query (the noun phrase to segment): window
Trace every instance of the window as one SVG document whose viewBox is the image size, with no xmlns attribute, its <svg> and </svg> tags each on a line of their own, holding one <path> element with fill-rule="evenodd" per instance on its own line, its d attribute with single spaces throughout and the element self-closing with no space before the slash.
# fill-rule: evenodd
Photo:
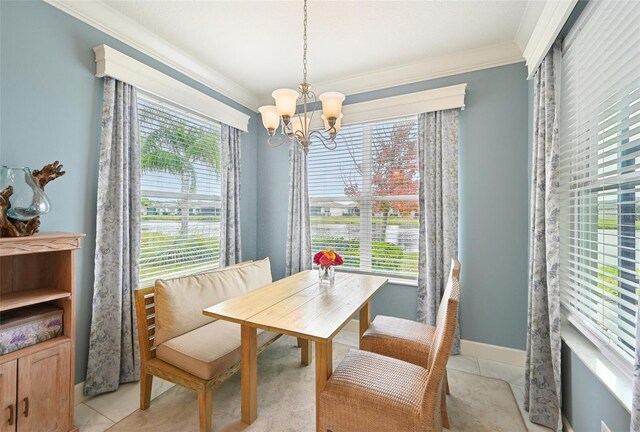
<svg viewBox="0 0 640 432">
<path fill-rule="evenodd" d="M 636 313 L 639 289 L 640 261 L 639 247 L 640 181 L 640 33 L 636 30 L 640 18 L 640 3 L 590 2 L 564 41 L 561 78 L 560 132 L 561 232 L 561 301 L 575 324 L 593 338 L 609 352 L 629 366 L 633 357 L 636 333 Z"/>
<path fill-rule="evenodd" d="M 142 174 L 141 179 L 141 228 L 140 287 L 151 285 L 157 278 L 166 278 L 212 270 L 219 267 L 221 193 L 219 123 L 183 111 L 177 107 L 159 102 L 145 95 L 139 95 L 138 107 L 139 111 Z"/>
<path fill-rule="evenodd" d="M 321 145 L 311 145 L 308 157 L 308 170 L 312 247 L 313 252 L 326 248 L 333 248 L 344 257 L 344 268 L 403 277 L 417 277 L 418 265 L 419 211 L 418 195 L 419 183 L 417 137 L 418 133 L 417 116 L 389 120 L 356 124 L 343 127 L 339 134 L 337 150 L 329 151 Z"/>
</svg>

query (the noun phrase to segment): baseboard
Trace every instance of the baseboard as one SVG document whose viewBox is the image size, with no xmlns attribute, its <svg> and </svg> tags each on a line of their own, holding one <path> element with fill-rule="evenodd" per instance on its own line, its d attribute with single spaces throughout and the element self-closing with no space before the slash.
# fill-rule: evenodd
<svg viewBox="0 0 640 432">
<path fill-rule="evenodd" d="M 526 359 L 526 354 L 524 350 L 520 350 L 472 341 L 462 339 L 460 343 L 460 354 L 509 364 L 521 367 L 525 367 Z"/>
<path fill-rule="evenodd" d="M 77 405 L 85 401 L 90 398 L 89 397 L 84 395 L 83 389 L 84 389 L 85 382 L 84 381 L 75 385 L 74 390 L 74 404 Z"/>
<path fill-rule="evenodd" d="M 521 367 L 525 367 L 526 359 L 526 355 L 524 350 L 520 350 L 472 341 L 462 339 L 460 345 L 460 354 L 509 364 Z M 359 332 L 359 320 L 353 319 L 347 323 L 344 329 L 350 331 Z"/>
<path fill-rule="evenodd" d="M 563 431 L 564 432 L 574 432 L 574 430 L 568 420 L 564 415 L 562 415 Z"/>
</svg>

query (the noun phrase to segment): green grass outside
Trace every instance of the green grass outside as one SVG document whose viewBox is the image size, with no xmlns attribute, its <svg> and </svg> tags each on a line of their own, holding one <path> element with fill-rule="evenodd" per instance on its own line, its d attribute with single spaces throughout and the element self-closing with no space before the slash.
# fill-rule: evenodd
<svg viewBox="0 0 640 432">
<path fill-rule="evenodd" d="M 603 219 L 598 219 L 598 229 L 617 229 L 618 227 L 618 223 L 617 219 L 607 218 L 601 218 Z M 636 230 L 640 230 L 640 220 L 636 220 L 635 223 L 635 228 Z"/>
<path fill-rule="evenodd" d="M 321 216 L 315 215 L 310 217 L 311 224 L 352 224 L 356 225 L 360 224 L 360 217 L 356 216 Z M 388 217 L 387 221 L 387 225 L 415 226 L 419 226 L 419 219 L 396 217 Z M 374 225 L 382 225 L 384 222 L 384 218 L 380 217 L 373 217 L 372 220 Z"/>
<path fill-rule="evenodd" d="M 418 270 L 418 252 L 405 252 L 402 247 L 393 243 L 378 241 L 372 241 L 372 260 L 371 264 L 372 270 L 382 272 L 402 274 L 417 274 Z M 343 257 L 345 268 L 360 268 L 360 246 L 358 240 L 350 240 L 340 237 L 333 238 L 321 238 L 312 240 L 312 251 L 317 252 L 327 245 L 332 248 Z"/>
<path fill-rule="evenodd" d="M 157 232 L 142 231 L 141 238 L 140 279 L 144 280 L 152 278 L 159 278 L 163 275 L 180 272 L 187 272 L 191 269 L 197 270 L 203 267 L 202 262 L 212 262 L 216 268 L 219 257 L 219 237 L 209 237 L 199 234 L 193 234 L 185 238 L 165 234 Z M 156 250 L 151 249 L 156 245 Z"/>
<path fill-rule="evenodd" d="M 598 288 L 602 289 L 607 292 L 614 296 L 619 296 L 619 291 L 604 284 L 616 286 L 619 284 L 619 280 L 617 278 L 619 274 L 619 269 L 615 267 L 600 265 L 599 264 L 598 269 L 601 272 L 598 277 L 604 283 L 598 283 Z M 636 278 L 640 279 L 640 267 L 636 269 Z"/>
<path fill-rule="evenodd" d="M 141 215 L 142 221 L 147 220 L 173 221 L 181 221 L 182 217 L 179 215 Z M 189 221 L 220 221 L 222 216 L 216 216 L 198 215 L 196 216 L 189 216 Z"/>
</svg>

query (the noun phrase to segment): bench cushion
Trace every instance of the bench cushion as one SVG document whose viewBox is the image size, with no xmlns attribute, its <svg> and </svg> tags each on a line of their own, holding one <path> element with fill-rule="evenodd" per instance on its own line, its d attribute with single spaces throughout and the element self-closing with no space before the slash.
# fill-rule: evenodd
<svg viewBox="0 0 640 432">
<path fill-rule="evenodd" d="M 240 325 L 222 320 L 218 320 L 172 339 L 156 347 L 156 357 L 204 380 L 209 380 L 239 362 L 241 357 L 241 344 Z M 263 346 L 278 335 L 275 333 L 258 330 L 257 341 L 258 347 Z"/>
<path fill-rule="evenodd" d="M 271 283 L 272 279 L 269 257 L 262 260 L 225 268 L 217 271 L 167 280 L 158 280 L 155 285 L 156 341 L 156 346 L 216 320 L 202 314 L 203 309 Z"/>
</svg>

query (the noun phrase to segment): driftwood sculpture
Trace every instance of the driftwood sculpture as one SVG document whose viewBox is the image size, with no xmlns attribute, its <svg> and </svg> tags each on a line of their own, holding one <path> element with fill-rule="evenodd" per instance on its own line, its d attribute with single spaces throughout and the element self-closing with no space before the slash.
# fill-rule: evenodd
<svg viewBox="0 0 640 432">
<path fill-rule="evenodd" d="M 10 198 L 13 193 L 13 187 L 9 186 L 0 192 L 0 237 L 16 237 L 29 236 L 38 232 L 40 225 L 40 220 L 38 216 L 26 222 L 17 220 L 7 216 L 7 210 L 11 207 Z M 63 166 L 57 161 L 45 166 L 40 170 L 33 170 L 32 175 L 37 185 L 43 190 L 45 185 L 66 173 L 62 170 Z"/>
</svg>

